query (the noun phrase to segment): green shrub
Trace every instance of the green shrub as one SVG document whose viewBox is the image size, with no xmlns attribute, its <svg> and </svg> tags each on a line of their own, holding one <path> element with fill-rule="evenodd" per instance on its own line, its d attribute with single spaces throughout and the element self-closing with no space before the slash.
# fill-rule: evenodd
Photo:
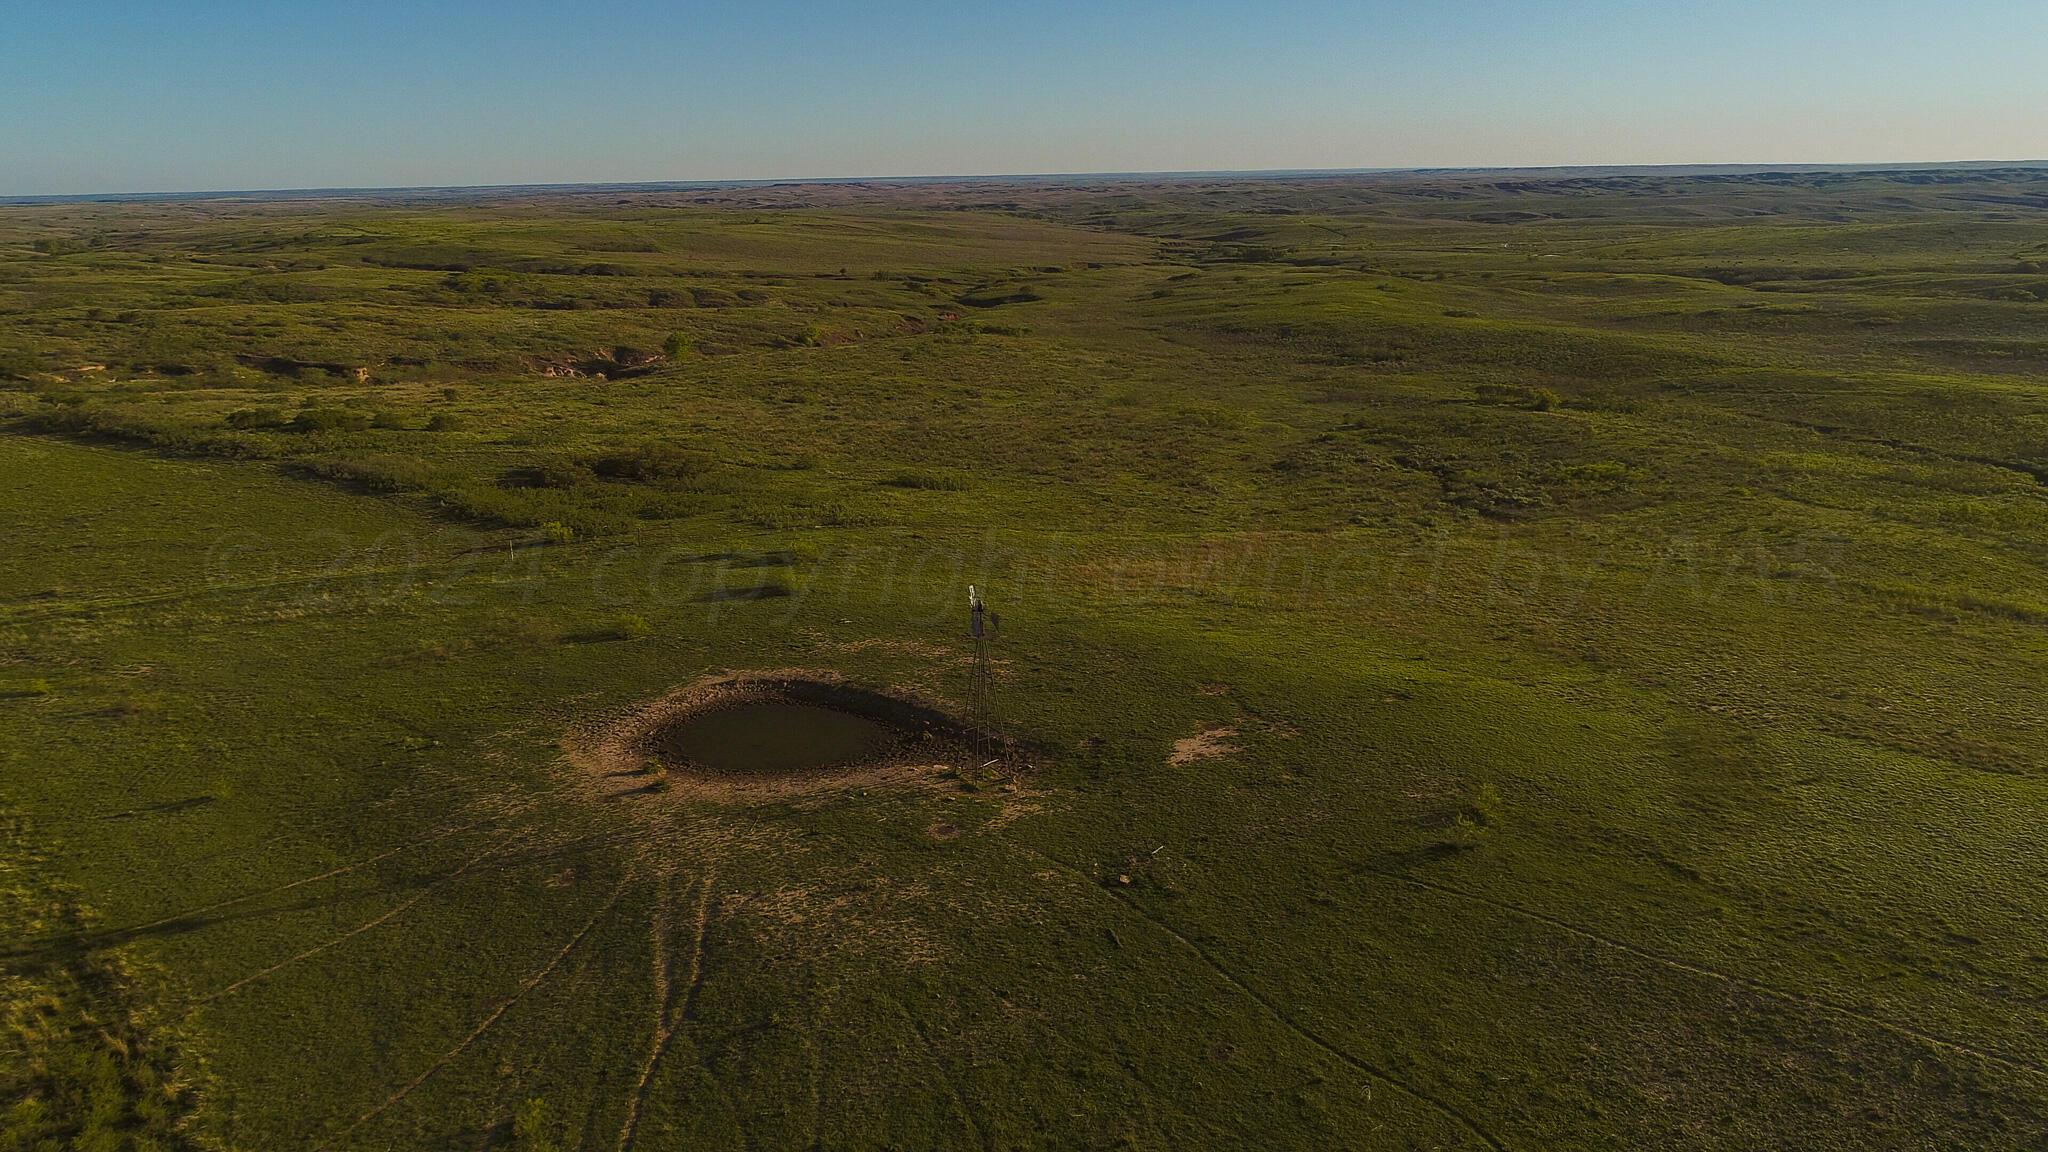
<svg viewBox="0 0 2048 1152">
<path fill-rule="evenodd" d="M 39 358 L 27 350 L 5 349 L 0 351 L 0 379 L 13 380 L 30 380 L 43 368 Z"/>
<path fill-rule="evenodd" d="M 132 1008 L 133 993 L 128 973 L 105 960 L 71 960 L 10 977 L 6 1007 L 10 1026 L 10 1058 L 0 1068 L 0 1150 L 126 1150 L 187 1149 L 200 1146 L 183 1130 L 194 1095 L 177 1071 L 175 1050 L 146 1033 Z M 45 909 L 66 924 L 75 923 L 75 913 L 60 905 Z M 13 892 L 9 896 L 18 901 L 27 893 Z M 10 914 L 10 926 L 21 922 Z"/>
<path fill-rule="evenodd" d="M 331 456 L 292 464 L 293 469 L 324 479 L 360 484 L 379 492 L 426 491 L 441 488 L 459 479 L 459 473 L 447 465 L 434 463 L 419 457 L 400 454 L 376 453 L 363 455 Z"/>
<path fill-rule="evenodd" d="M 744 521 L 757 527 L 771 529 L 807 528 L 830 525 L 845 525 L 844 507 L 836 503 L 823 506 L 794 503 L 771 499 L 747 499 L 740 502 L 738 511 Z"/>
<path fill-rule="evenodd" d="M 1587 493 L 1604 494 L 1625 491 L 1634 487 L 1639 478 L 1638 471 L 1623 463 L 1614 461 L 1602 461 L 1586 464 L 1568 466 L 1561 471 L 1561 476 L 1571 488 Z"/>
<path fill-rule="evenodd" d="M 707 455 L 687 450 L 666 442 L 655 441 L 644 444 L 634 449 L 595 456 L 587 459 L 587 468 L 594 474 L 605 478 L 653 483 L 683 480 L 697 476 L 708 470 L 713 462 Z"/>
<path fill-rule="evenodd" d="M 159 409 L 144 409 L 122 406 L 76 406 L 31 413 L 23 425 L 33 431 L 85 438 L 104 438 L 133 442 L 176 451 L 236 455 L 244 451 L 241 445 L 218 435 L 218 426 L 166 415 Z"/>
<path fill-rule="evenodd" d="M 559 1152 L 560 1145 L 553 1136 L 553 1126 L 549 1120 L 544 1100 L 535 1096 L 525 1101 L 515 1117 L 513 1127 L 514 1147 L 517 1152 Z"/>
<path fill-rule="evenodd" d="M 370 422 L 372 428 L 393 430 L 404 430 L 410 426 L 404 414 L 395 410 L 381 409 L 374 412 Z"/>
<path fill-rule="evenodd" d="M 637 522 L 631 511 L 615 507 L 612 501 L 594 505 L 584 493 L 532 487 L 507 487 L 479 479 L 455 480 L 433 492 L 441 508 L 471 520 L 506 527 L 542 529 L 542 538 L 554 543 L 627 531 Z"/>
<path fill-rule="evenodd" d="M 459 431 L 463 429 L 464 423 L 460 417 L 449 413 L 437 413 L 430 418 L 425 426 L 426 431 L 439 433 Z"/>
<path fill-rule="evenodd" d="M 1480 403 L 1545 411 L 1561 406 L 1561 397 L 1550 388 L 1519 385 L 1481 384 L 1473 390 Z"/>
<path fill-rule="evenodd" d="M 1503 802 L 1497 787 L 1492 782 L 1481 782 L 1472 792 L 1468 808 L 1475 821 L 1483 826 L 1497 826 L 1501 821 L 1503 810 Z"/>
<path fill-rule="evenodd" d="M 1482 782 L 1467 793 L 1464 802 L 1453 815 L 1450 836 L 1451 842 L 1462 847 L 1473 847 L 1486 833 L 1499 827 L 1502 821 L 1503 807 L 1499 790 L 1490 782 Z"/>
<path fill-rule="evenodd" d="M 615 639 L 628 641 L 642 639 L 652 634 L 652 627 L 644 617 L 634 614 L 622 613 L 611 622 L 608 634 Z"/>
<path fill-rule="evenodd" d="M 362 431 L 370 427 L 370 417 L 364 413 L 340 407 L 317 407 L 303 409 L 294 416 L 288 426 L 292 431 L 304 433 Z"/>
<path fill-rule="evenodd" d="M 665 356 L 671 361 L 685 358 L 692 350 L 692 344 L 688 336 L 684 333 L 677 331 L 670 334 L 663 342 L 662 349 Z"/>
<path fill-rule="evenodd" d="M 586 463 L 573 457 L 562 456 L 543 459 L 532 466 L 531 473 L 535 482 L 543 488 L 558 489 L 572 489 L 591 483 L 593 477 Z"/>
<path fill-rule="evenodd" d="M 228 427 L 238 429 L 264 429 L 285 427 L 288 419 L 281 409 L 271 407 L 241 408 L 228 413 L 224 420 Z"/>
</svg>

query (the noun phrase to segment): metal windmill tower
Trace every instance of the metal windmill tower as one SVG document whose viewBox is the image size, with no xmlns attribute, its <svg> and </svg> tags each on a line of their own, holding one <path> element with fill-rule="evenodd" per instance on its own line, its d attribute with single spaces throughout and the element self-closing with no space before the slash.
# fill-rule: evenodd
<svg viewBox="0 0 2048 1152">
<path fill-rule="evenodd" d="M 975 645 L 970 677 L 969 716 L 970 736 L 976 756 L 984 761 L 982 767 L 988 767 L 1006 758 L 1006 746 L 1000 732 L 994 696 L 994 680 L 990 658 L 990 645 L 1000 628 L 1000 615 L 987 610 L 977 587 L 970 585 L 968 591 L 970 634 Z"/>
</svg>

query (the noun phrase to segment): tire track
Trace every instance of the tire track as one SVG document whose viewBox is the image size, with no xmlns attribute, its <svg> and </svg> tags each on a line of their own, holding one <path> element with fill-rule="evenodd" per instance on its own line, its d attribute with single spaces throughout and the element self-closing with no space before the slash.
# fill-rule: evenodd
<svg viewBox="0 0 2048 1152">
<path fill-rule="evenodd" d="M 694 1015 L 694 1005 L 701 986 L 704 949 L 708 922 L 708 917 L 715 869 L 707 869 L 695 915 L 693 947 L 689 970 L 689 977 L 679 1018 L 686 1021 Z"/>
<path fill-rule="evenodd" d="M 492 1028 L 507 1012 L 547 979 L 616 905 L 632 876 L 623 876 L 605 902 L 577 932 L 537 971 L 523 981 L 513 994 L 502 1001 L 459 1042 L 432 1063 L 416 1077 L 359 1116 L 340 1131 L 318 1147 L 318 1152 L 327 1152 L 360 1128 L 401 1102 L 441 1070 L 456 1060 L 477 1040 Z"/>
<path fill-rule="evenodd" d="M 285 884 L 228 898 L 203 906 L 171 914 L 145 924 L 99 931 L 87 943 L 90 948 L 118 944 L 178 923 L 251 901 L 278 895 L 301 887 L 358 871 L 414 849 L 494 824 L 504 823 L 531 811 L 545 801 L 573 790 L 573 786 L 564 786 L 528 795 L 524 802 L 462 825 L 446 827 L 372 856 Z M 0 953 L 1 959 L 20 953 Z M 330 823 L 338 823 L 346 817 L 338 817 Z"/>
<path fill-rule="evenodd" d="M 1808 995 L 1783 989 L 1755 979 L 1666 956 L 1535 910 L 1448 884 L 1375 869 L 1365 869 L 1364 873 L 1401 882 L 1423 890 L 1454 896 L 1500 910 L 1679 972 L 1732 984 L 1773 999 L 1852 1020 L 1938 1048 L 1967 1055 L 1991 1064 L 2048 1078 L 2048 1065 L 2026 1057 L 1996 1051 Z"/>
<path fill-rule="evenodd" d="M 618 1152 L 627 1152 L 636 1134 L 645 1091 L 682 1020 L 686 1018 L 700 982 L 703 942 L 707 925 L 709 903 L 716 867 L 710 866 L 703 879 L 696 913 L 694 942 L 687 987 L 681 1012 L 672 1011 L 672 958 L 667 955 L 668 920 L 672 890 L 665 884 L 658 898 L 653 927 L 654 955 L 654 980 L 657 1006 L 654 1037 L 648 1056 L 628 1100 L 628 1110 L 617 1140 Z"/>
<path fill-rule="evenodd" d="M 410 899 L 350 930 L 240 979 L 193 1002 L 188 1011 L 196 1011 L 284 968 L 309 958 L 374 929 L 401 915 L 424 900 L 438 888 L 459 878 L 472 868 L 490 858 L 501 857 L 514 849 L 521 838 L 516 836 L 494 845 L 467 861 L 454 871 L 433 880 Z"/>
<path fill-rule="evenodd" d="M 664 881 L 658 893 L 651 924 L 652 946 L 652 972 L 655 1001 L 654 1031 L 649 1052 L 627 1101 L 627 1111 L 618 1136 L 617 1148 L 622 1152 L 629 1147 L 637 1127 L 644 1092 L 672 1034 L 669 1017 L 672 991 L 670 966 L 671 962 L 667 948 L 672 888 Z"/>
<path fill-rule="evenodd" d="M 72 948 L 90 951 L 120 945 L 167 928 L 242 904 L 279 895 L 299 888 L 358 871 L 414 849 L 458 835 L 509 817 L 493 815 L 464 825 L 449 827 L 356 861 L 280 885 L 219 900 L 209 904 L 171 914 L 146 923 L 45 939 L 0 952 L 0 963 Z"/>
<path fill-rule="evenodd" d="M 971 1108 L 956 1079 L 940 1057 L 924 1024 L 901 1000 L 893 996 L 888 996 L 889 1001 L 901 1012 L 921 1042 L 937 1076 L 946 1086 L 960 1113 L 963 1124 L 974 1143 L 986 1152 L 992 1152 L 993 1145 L 974 1116 Z"/>
<path fill-rule="evenodd" d="M 355 872 L 413 849 L 473 830 L 490 822 L 494 817 L 442 830 L 346 865 L 268 889 L 230 898 L 162 918 L 124 932 L 144 933 L 175 923 L 250 901 L 277 895 L 308 885 Z"/>
<path fill-rule="evenodd" d="M 1107 898 L 1178 942 L 1233 988 L 1263 1008 L 1277 1022 L 1361 1074 L 1378 1081 L 1442 1114 L 1495 1152 L 1506 1152 L 1506 1145 L 1457 1104 L 1407 1082 L 1375 1064 L 1358 1057 L 1304 1024 L 1297 1022 L 1269 998 L 1247 984 L 1202 947 L 1170 925 L 1146 912 L 1139 904 L 1098 885 L 1079 870 L 1027 848 L 1015 846 L 1022 853 L 1072 875 L 1090 889 L 1103 892 Z"/>
</svg>

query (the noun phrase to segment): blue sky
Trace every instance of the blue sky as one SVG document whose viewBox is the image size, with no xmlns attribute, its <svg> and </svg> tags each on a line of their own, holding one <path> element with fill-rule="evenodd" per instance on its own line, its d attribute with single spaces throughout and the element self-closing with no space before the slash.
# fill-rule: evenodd
<svg viewBox="0 0 2048 1152">
<path fill-rule="evenodd" d="M 1723 162 L 1865 162 L 2048 158 L 2048 0 L 1681 0 L 1462 0 L 977 2 L 754 3 L 598 2 L 79 2 L 0 0 L 0 194 L 578 181 L 1158 170 Z"/>
</svg>

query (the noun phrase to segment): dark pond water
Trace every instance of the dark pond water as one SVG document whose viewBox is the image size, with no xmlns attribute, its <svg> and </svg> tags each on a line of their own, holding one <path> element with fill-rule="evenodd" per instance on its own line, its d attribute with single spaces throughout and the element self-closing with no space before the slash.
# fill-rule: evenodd
<svg viewBox="0 0 2048 1152">
<path fill-rule="evenodd" d="M 890 730 L 879 723 L 849 713 L 814 705 L 761 701 L 708 712 L 689 719 L 669 730 L 661 740 L 667 753 L 709 770 L 744 774 L 798 772 L 847 765 L 881 753 L 890 744 Z"/>
</svg>

